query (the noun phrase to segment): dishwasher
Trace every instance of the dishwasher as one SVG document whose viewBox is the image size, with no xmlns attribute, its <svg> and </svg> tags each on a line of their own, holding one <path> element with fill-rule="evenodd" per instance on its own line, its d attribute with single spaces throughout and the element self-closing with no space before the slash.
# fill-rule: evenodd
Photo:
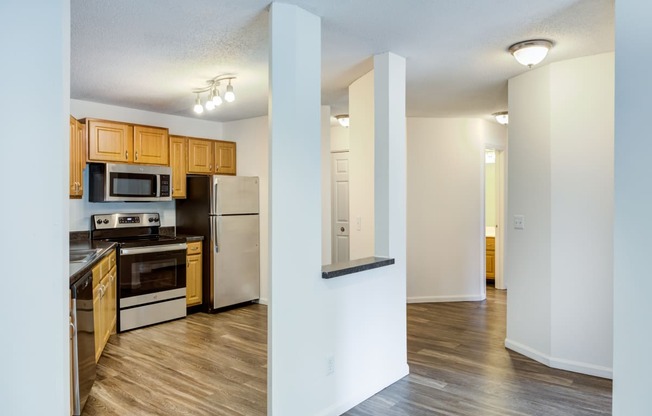
<svg viewBox="0 0 652 416">
<path fill-rule="evenodd" d="M 92 271 L 89 271 L 71 285 L 71 294 L 72 302 L 70 314 L 71 319 L 70 323 L 72 344 L 72 361 L 73 415 L 80 415 L 88 397 L 96 376 L 94 328 L 93 305 L 93 278 Z"/>
</svg>

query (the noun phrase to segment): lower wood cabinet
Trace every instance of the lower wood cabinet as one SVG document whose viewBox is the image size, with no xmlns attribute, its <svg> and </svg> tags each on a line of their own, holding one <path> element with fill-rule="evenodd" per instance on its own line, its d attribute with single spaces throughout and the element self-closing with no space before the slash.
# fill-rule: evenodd
<svg viewBox="0 0 652 416">
<path fill-rule="evenodd" d="M 101 260 L 99 264 L 93 268 L 93 303 L 94 323 L 95 345 L 95 357 L 97 363 L 107 342 L 111 334 L 115 333 L 115 329 L 117 317 L 117 270 L 115 265 L 116 255 L 114 250 L 113 252 Z"/>
<path fill-rule="evenodd" d="M 199 305 L 202 303 L 202 241 L 200 241 L 187 243 L 187 256 L 186 289 L 187 307 Z"/>
<path fill-rule="evenodd" d="M 495 279 L 495 237 L 486 237 L 486 279 L 490 280 L 491 279 Z"/>
</svg>

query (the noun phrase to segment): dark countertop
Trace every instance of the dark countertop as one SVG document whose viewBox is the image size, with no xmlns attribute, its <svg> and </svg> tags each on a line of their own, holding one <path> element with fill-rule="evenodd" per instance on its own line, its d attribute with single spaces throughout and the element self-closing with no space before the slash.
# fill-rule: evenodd
<svg viewBox="0 0 652 416">
<path fill-rule="evenodd" d="M 322 266 L 322 278 L 327 279 L 360 272 L 377 268 L 391 265 L 395 263 L 394 258 L 370 257 L 339 263 Z"/>
<path fill-rule="evenodd" d="M 175 236 L 178 237 L 185 238 L 187 242 L 192 242 L 201 241 L 205 240 L 203 236 L 192 235 L 178 234 Z"/>
<path fill-rule="evenodd" d="M 114 248 L 115 250 L 116 243 L 104 241 L 80 240 L 70 240 L 70 251 L 77 250 L 82 250 L 99 249 L 98 253 L 89 260 L 89 261 L 81 263 L 69 263 L 69 282 L 71 286 L 76 280 L 80 278 L 88 271 L 98 264 L 100 260 L 110 253 Z"/>
</svg>

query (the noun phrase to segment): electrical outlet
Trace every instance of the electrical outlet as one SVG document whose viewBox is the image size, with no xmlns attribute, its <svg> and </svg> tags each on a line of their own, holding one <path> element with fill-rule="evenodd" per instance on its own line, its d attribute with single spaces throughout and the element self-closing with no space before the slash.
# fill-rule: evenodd
<svg viewBox="0 0 652 416">
<path fill-rule="evenodd" d="M 327 368 L 326 375 L 330 375 L 334 373 L 335 371 L 335 358 L 332 354 L 331 356 L 327 357 Z"/>
<path fill-rule="evenodd" d="M 514 229 L 519 230 L 524 230 L 525 226 L 525 220 L 524 215 L 514 215 L 513 219 L 513 223 Z"/>
</svg>

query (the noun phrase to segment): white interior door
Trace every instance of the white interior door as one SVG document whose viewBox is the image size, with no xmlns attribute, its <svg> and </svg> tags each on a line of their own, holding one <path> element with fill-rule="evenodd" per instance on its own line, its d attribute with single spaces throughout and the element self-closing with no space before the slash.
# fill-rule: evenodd
<svg viewBox="0 0 652 416">
<path fill-rule="evenodd" d="M 332 176 L 331 180 L 332 186 L 332 262 L 335 263 L 349 261 L 349 165 L 348 152 L 332 153 L 332 168 L 331 172 Z"/>
</svg>

